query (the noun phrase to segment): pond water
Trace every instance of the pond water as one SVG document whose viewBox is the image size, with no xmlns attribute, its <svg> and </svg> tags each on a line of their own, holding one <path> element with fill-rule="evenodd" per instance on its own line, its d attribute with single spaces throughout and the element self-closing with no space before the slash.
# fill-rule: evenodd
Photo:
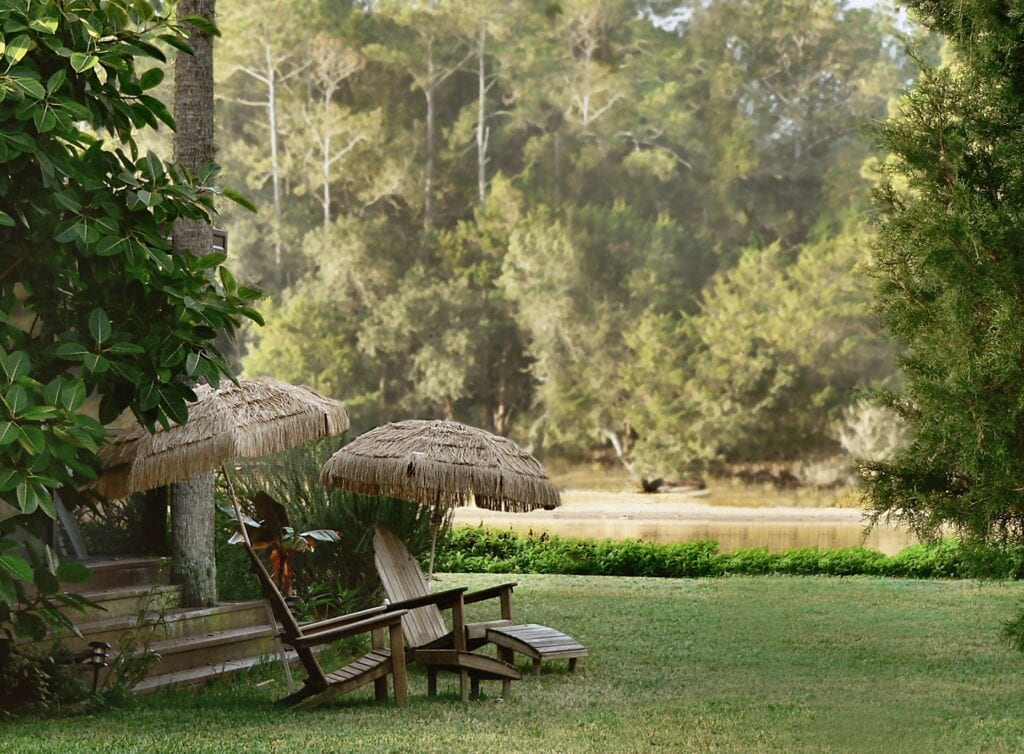
<svg viewBox="0 0 1024 754">
<path fill-rule="evenodd" d="M 602 539 L 634 539 L 662 543 L 708 540 L 717 541 L 722 552 L 761 547 L 774 551 L 801 548 L 835 549 L 863 545 L 890 555 L 898 552 L 917 541 L 907 529 L 891 526 L 878 526 L 866 533 L 866 521 L 862 510 L 842 507 L 778 506 L 755 507 L 711 504 L 682 498 L 652 498 L 618 493 L 600 497 L 595 492 L 577 496 L 570 491 L 562 497 L 566 504 L 553 511 L 535 511 L 517 514 L 471 508 L 456 508 L 454 519 L 455 525 L 478 525 L 538 535 L 543 532 L 568 537 Z"/>
<path fill-rule="evenodd" d="M 566 537 L 604 539 L 639 539 L 651 542 L 666 543 L 705 540 L 717 540 L 723 553 L 741 549 L 765 547 L 771 551 L 811 547 L 834 549 L 863 545 L 892 556 L 917 541 L 909 531 L 892 527 L 875 527 L 865 539 L 863 525 L 855 523 L 806 521 L 790 523 L 751 521 L 746 522 L 730 521 L 702 522 L 667 521 L 546 519 L 538 521 L 525 516 L 517 520 L 483 520 L 478 516 L 476 521 L 458 519 L 457 523 L 480 524 L 526 534 L 546 532 Z"/>
</svg>

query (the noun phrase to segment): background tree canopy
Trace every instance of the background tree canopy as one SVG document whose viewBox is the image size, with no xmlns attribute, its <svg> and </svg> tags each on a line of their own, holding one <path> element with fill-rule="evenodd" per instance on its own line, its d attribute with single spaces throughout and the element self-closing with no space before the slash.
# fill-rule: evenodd
<svg viewBox="0 0 1024 754">
<path fill-rule="evenodd" d="M 913 83 L 918 67 L 905 51 L 907 37 L 924 59 L 936 59 L 937 41 L 917 33 L 885 6 L 859 8 L 840 0 L 734 0 L 658 2 L 627 0 L 491 3 L 455 0 L 307 3 L 294 0 L 221 0 L 218 72 L 220 145 L 228 182 L 243 183 L 263 207 L 259 215 L 231 214 L 232 250 L 244 276 L 269 292 L 268 327 L 251 332 L 241 362 L 246 372 L 299 381 L 346 401 L 358 430 L 399 416 L 449 417 L 514 435 L 533 449 L 575 454 L 613 445 L 641 469 L 669 474 L 726 460 L 762 459 L 834 452 L 833 426 L 860 384 L 889 385 L 895 374 L 893 345 L 873 327 L 868 286 L 855 271 L 870 246 L 861 216 L 877 159 L 864 125 L 883 119 L 892 100 Z"/>
</svg>

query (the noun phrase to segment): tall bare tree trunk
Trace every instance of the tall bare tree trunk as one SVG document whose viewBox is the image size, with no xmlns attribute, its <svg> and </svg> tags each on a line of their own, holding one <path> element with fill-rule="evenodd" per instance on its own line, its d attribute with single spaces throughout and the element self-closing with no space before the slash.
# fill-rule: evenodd
<svg viewBox="0 0 1024 754">
<path fill-rule="evenodd" d="M 433 34 L 427 38 L 427 84 L 424 90 L 426 101 L 426 151 L 424 213 L 424 221 L 425 227 L 430 228 L 433 224 L 433 180 L 435 156 L 435 127 L 434 98 L 436 83 L 433 50 Z"/>
<path fill-rule="evenodd" d="M 282 211 L 281 182 L 279 159 L 276 90 L 276 70 L 269 45 L 265 45 L 267 68 L 267 98 L 271 159 L 271 173 L 274 213 L 274 254 L 278 285 L 282 289 L 287 284 L 286 275 L 282 267 L 282 245 L 280 236 Z"/>
<path fill-rule="evenodd" d="M 329 225 L 331 220 L 330 209 L 331 198 L 330 193 L 331 163 L 330 158 L 331 138 L 328 134 L 324 140 L 324 153 L 322 162 L 323 180 L 322 198 L 323 208 L 323 223 L 325 230 Z"/>
<path fill-rule="evenodd" d="M 214 539 L 214 476 L 210 474 L 173 485 L 172 503 L 172 553 L 175 559 L 174 580 L 182 586 L 182 598 L 184 606 L 204 606 L 216 604 L 217 599 Z M 177 128 L 174 143 L 174 160 L 195 176 L 202 166 L 214 159 L 213 37 L 188 24 L 190 32 L 189 41 L 195 55 L 178 54 L 175 64 L 174 89 L 175 94 L 174 111 Z M 209 254 L 212 248 L 212 228 L 208 223 L 185 219 L 176 221 L 173 233 L 174 248 L 180 251 L 187 249 L 198 255 Z M 186 16 L 201 16 L 213 22 L 215 17 L 215 0 L 179 0 L 176 12 L 180 23 Z"/>
<path fill-rule="evenodd" d="M 482 23 L 478 33 L 477 51 L 478 57 L 478 112 L 476 137 L 478 156 L 478 201 L 481 208 L 485 204 L 486 196 L 486 170 L 489 129 L 486 125 L 486 98 L 487 86 L 485 64 L 486 40 L 486 28 Z"/>
</svg>

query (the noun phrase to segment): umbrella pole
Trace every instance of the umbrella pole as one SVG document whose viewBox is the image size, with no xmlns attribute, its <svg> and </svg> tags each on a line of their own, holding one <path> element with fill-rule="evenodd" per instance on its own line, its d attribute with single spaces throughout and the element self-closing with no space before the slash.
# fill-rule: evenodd
<svg viewBox="0 0 1024 754">
<path fill-rule="evenodd" d="M 231 499 L 241 534 L 248 548 L 252 550 L 252 544 L 245 525 L 241 507 L 230 476 L 228 473 L 226 466 L 222 465 L 221 470 L 225 479 L 229 495 Z"/>
<path fill-rule="evenodd" d="M 432 523 L 431 547 L 427 581 L 428 589 L 432 589 L 433 585 L 433 573 L 435 557 L 437 530 L 437 524 L 436 521 Z"/>
<path fill-rule="evenodd" d="M 225 465 L 221 465 L 221 470 L 224 476 L 229 495 L 231 499 L 240 530 L 250 554 L 253 552 L 251 540 L 248 534 L 241 508 L 233 483 Z M 275 636 L 275 643 L 279 658 L 282 664 L 288 687 L 291 692 L 295 692 L 295 683 L 292 676 L 290 664 L 280 636 Z M 265 601 L 271 625 L 276 627 L 276 620 L 269 606 L 269 602 Z"/>
<path fill-rule="evenodd" d="M 441 515 L 441 510 L 439 505 L 434 505 L 432 513 L 431 546 L 427 581 L 428 589 L 432 589 L 433 585 L 433 576 L 435 559 L 437 535 L 440 523 Z"/>
</svg>

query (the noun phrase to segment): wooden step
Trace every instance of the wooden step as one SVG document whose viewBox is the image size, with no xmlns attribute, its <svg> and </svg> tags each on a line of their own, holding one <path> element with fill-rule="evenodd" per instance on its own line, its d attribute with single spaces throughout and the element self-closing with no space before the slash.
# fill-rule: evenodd
<svg viewBox="0 0 1024 754">
<path fill-rule="evenodd" d="M 70 610 L 66 613 L 76 625 L 106 618 L 137 615 L 148 612 L 173 609 L 179 605 L 181 590 L 180 586 L 144 584 L 139 586 L 99 590 L 97 591 L 87 590 L 79 592 L 85 597 L 98 604 L 98 607 L 91 607 L 82 612 Z"/>
<path fill-rule="evenodd" d="M 137 613 L 105 617 L 77 624 L 82 636 L 67 635 L 65 640 L 68 647 L 73 650 L 83 649 L 92 641 L 104 641 L 116 647 L 123 636 L 129 635 L 129 640 L 139 645 L 153 641 L 207 634 L 222 630 L 269 625 L 269 617 L 264 601 L 228 603 L 206 608 L 178 608 L 165 611 L 147 611 L 142 614 Z"/>
<path fill-rule="evenodd" d="M 161 659 L 153 669 L 152 674 L 168 674 L 192 668 L 220 665 L 227 661 L 261 656 L 275 656 L 277 628 L 267 625 L 232 629 L 194 636 L 175 638 L 152 642 L 149 646 L 150 650 L 160 655 Z"/>
<path fill-rule="evenodd" d="M 113 589 L 136 587 L 146 585 L 166 585 L 170 583 L 171 567 L 171 560 L 167 558 L 126 556 L 117 558 L 89 559 L 78 561 L 90 569 L 90 580 L 85 583 L 65 583 L 61 585 L 66 591 L 79 592 L 86 591 L 95 592 Z"/>
<path fill-rule="evenodd" d="M 191 668 L 176 672 L 151 675 L 138 684 L 134 689 L 135 693 L 144 694 L 167 688 L 182 687 L 201 687 L 213 680 L 245 670 L 266 662 L 280 664 L 279 657 L 275 654 L 271 657 L 261 655 L 229 660 L 221 663 Z M 298 657 L 294 652 L 290 651 L 285 654 L 292 667 L 298 663 Z"/>
</svg>

